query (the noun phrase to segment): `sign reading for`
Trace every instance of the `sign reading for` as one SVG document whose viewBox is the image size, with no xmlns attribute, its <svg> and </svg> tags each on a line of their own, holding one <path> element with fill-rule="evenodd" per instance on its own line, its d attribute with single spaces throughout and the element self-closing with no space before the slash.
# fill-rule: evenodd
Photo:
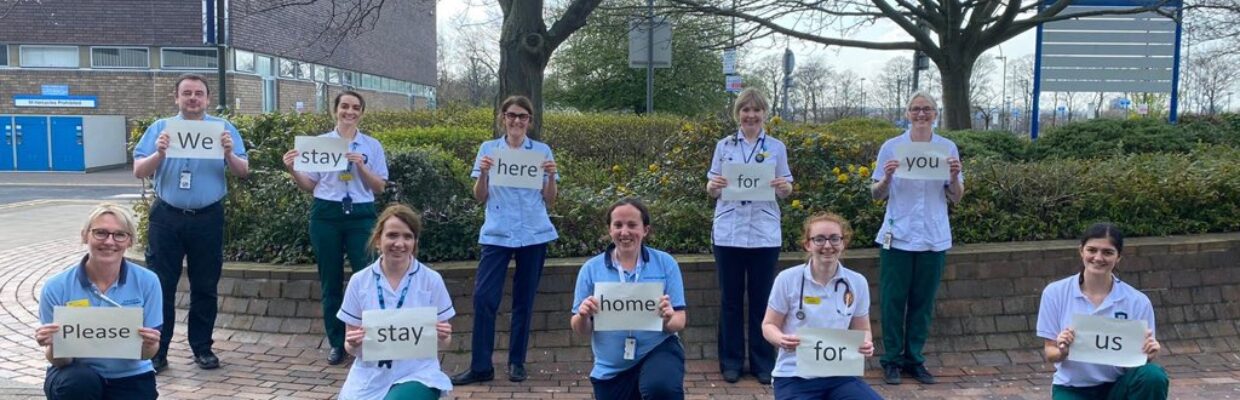
<svg viewBox="0 0 1240 400">
<path fill-rule="evenodd" d="M 775 178 L 775 163 L 759 163 L 755 164 L 741 163 L 727 163 L 722 166 L 722 174 L 729 184 L 721 190 L 721 199 L 727 201 L 774 201 L 776 197 L 774 189 L 769 183 Z"/>
<path fill-rule="evenodd" d="M 849 376 L 864 376 L 864 357 L 859 350 L 865 339 L 865 331 L 818 328 L 799 328 L 796 333 L 800 340 L 796 353 L 796 375 L 803 378 L 818 377 Z"/>
<path fill-rule="evenodd" d="M 365 335 L 363 341 L 363 361 L 370 361 L 437 358 L 438 335 L 436 327 L 437 321 L 437 310 L 432 307 L 416 307 L 386 310 L 364 310 L 362 318 Z"/>
<path fill-rule="evenodd" d="M 895 157 L 899 162 L 899 166 L 893 176 L 906 179 L 929 180 L 950 180 L 950 171 L 946 159 L 951 156 L 949 147 L 942 144 L 923 142 L 906 142 L 895 146 Z"/>
<path fill-rule="evenodd" d="M 166 153 L 168 158 L 215 159 L 224 159 L 224 151 L 220 142 L 222 133 L 226 132 L 226 126 L 220 121 L 171 120 L 166 125 L 164 130 L 170 137 L 170 144 Z"/>
<path fill-rule="evenodd" d="M 348 169 L 348 161 L 345 156 L 348 150 L 349 143 L 342 138 L 297 136 L 295 140 L 295 148 L 299 153 L 294 163 L 294 170 L 302 172 L 325 172 L 342 171 Z"/>
<path fill-rule="evenodd" d="M 143 316 L 141 308 L 92 307 L 87 308 L 58 306 L 53 309 L 53 321 L 60 326 L 60 330 L 53 336 L 53 358 L 89 358 L 140 359 L 142 339 L 139 330 L 142 326 Z"/>
<path fill-rule="evenodd" d="M 489 181 L 491 185 L 535 189 L 541 189 L 544 181 L 544 171 L 542 165 L 546 159 L 545 155 L 539 152 L 524 150 L 501 149 L 493 154 L 493 164 L 489 172 Z"/>
<path fill-rule="evenodd" d="M 599 331 L 633 330 L 640 331 L 662 331 L 662 319 L 657 312 L 663 291 L 663 283 L 627 283 L 607 282 L 595 284 L 594 298 L 598 301 L 600 309 L 598 313 L 594 318 L 594 330 Z"/>
<path fill-rule="evenodd" d="M 1142 352 L 1147 324 L 1145 320 L 1128 320 L 1078 314 L 1074 316 L 1073 323 L 1075 338 L 1069 349 L 1067 359 L 1080 362 L 1109 365 L 1120 367 L 1138 367 L 1147 363 L 1147 356 Z"/>
</svg>

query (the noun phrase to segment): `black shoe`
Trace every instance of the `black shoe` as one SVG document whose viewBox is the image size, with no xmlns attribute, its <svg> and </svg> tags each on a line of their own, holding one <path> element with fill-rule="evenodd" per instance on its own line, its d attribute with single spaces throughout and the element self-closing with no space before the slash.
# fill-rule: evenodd
<svg viewBox="0 0 1240 400">
<path fill-rule="evenodd" d="M 898 365 L 890 364 L 883 366 L 884 376 L 883 378 L 884 382 L 890 385 L 897 385 L 901 383 L 901 369 Z"/>
<path fill-rule="evenodd" d="M 510 364 L 508 369 L 509 381 L 514 382 L 521 382 L 527 380 L 527 374 L 525 369 L 522 364 Z"/>
<path fill-rule="evenodd" d="M 924 366 L 925 365 L 917 365 L 905 367 L 904 370 L 914 377 L 919 382 L 923 384 L 934 384 L 937 382 L 935 378 Z"/>
<path fill-rule="evenodd" d="M 466 371 L 450 378 L 453 385 L 467 385 L 480 382 L 490 381 L 494 379 L 494 371 L 486 373 L 477 373 L 471 370 Z"/>
<path fill-rule="evenodd" d="M 220 362 L 218 358 L 210 349 L 193 357 L 194 362 L 200 369 L 207 370 L 215 369 L 220 367 Z"/>
<path fill-rule="evenodd" d="M 156 373 L 157 374 L 167 369 L 168 367 L 168 362 L 166 356 L 156 356 L 151 359 L 152 365 Z"/>
<path fill-rule="evenodd" d="M 729 383 L 735 383 L 739 381 L 741 374 L 739 370 L 724 370 L 722 373 L 724 380 Z"/>
<path fill-rule="evenodd" d="M 346 354 L 345 350 L 342 348 L 338 348 L 332 347 L 327 358 L 327 363 L 330 365 L 339 365 L 344 361 Z"/>
<path fill-rule="evenodd" d="M 772 374 L 763 372 L 765 373 L 759 373 L 755 374 L 758 382 L 764 385 L 769 385 L 772 381 Z"/>
</svg>

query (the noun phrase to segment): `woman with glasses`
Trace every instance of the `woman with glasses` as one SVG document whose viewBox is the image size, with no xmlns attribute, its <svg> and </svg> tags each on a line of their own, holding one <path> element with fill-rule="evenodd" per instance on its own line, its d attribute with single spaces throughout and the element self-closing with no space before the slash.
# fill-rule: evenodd
<svg viewBox="0 0 1240 400">
<path fill-rule="evenodd" d="M 884 381 L 889 384 L 900 384 L 902 371 L 906 372 L 923 384 L 935 383 L 935 378 L 925 367 L 922 352 L 930 331 L 935 298 L 945 263 L 946 252 L 953 245 L 948 215 L 948 204 L 960 202 L 964 192 L 959 152 L 954 142 L 933 132 L 938 115 L 937 105 L 933 97 L 923 92 L 913 94 L 905 113 L 909 121 L 909 129 L 899 136 L 889 139 L 881 146 L 872 176 L 871 194 L 875 200 L 887 200 L 885 216 L 876 241 L 880 247 L 881 320 L 885 352 L 880 360 L 884 370 Z M 928 143 L 946 150 L 948 156 L 944 161 L 948 168 L 949 180 L 911 179 L 893 176 L 897 169 L 903 167 L 896 156 L 897 148 L 911 143 Z"/>
<path fill-rule="evenodd" d="M 94 208 L 80 234 L 83 242 L 87 247 L 87 254 L 76 264 L 48 279 L 43 286 L 39 303 L 39 318 L 42 325 L 34 332 L 37 343 L 44 348 L 48 365 L 44 386 L 45 395 L 51 400 L 72 399 L 125 399 L 148 400 L 157 398 L 155 371 L 150 360 L 159 349 L 160 329 L 163 323 L 161 286 L 157 274 L 124 259 L 125 251 L 134 243 L 135 223 L 127 210 L 115 204 L 105 203 Z M 62 328 L 55 322 L 55 307 L 101 307 L 140 308 L 142 312 L 142 326 L 137 333 L 141 338 L 140 359 L 82 358 L 54 358 L 53 338 Z"/>
<path fill-rule="evenodd" d="M 481 143 L 471 174 L 476 180 L 473 190 L 475 199 L 485 205 L 485 220 L 478 239 L 482 249 L 474 290 L 474 321 L 472 335 L 471 363 L 469 369 L 453 377 L 453 384 L 462 385 L 493 380 L 494 376 L 492 357 L 495 341 L 495 323 L 510 259 L 516 259 L 512 296 L 511 328 L 509 338 L 508 377 L 511 382 L 525 381 L 527 375 L 524 365 L 528 344 L 533 304 L 547 252 L 547 244 L 559 237 L 547 213 L 557 197 L 557 169 L 550 146 L 527 137 L 534 106 L 525 96 L 511 96 L 500 104 L 497 124 L 503 137 Z M 541 156 L 541 168 L 534 166 L 542 182 L 539 189 L 494 185 L 489 176 L 493 168 L 500 167 L 508 171 L 520 167 L 497 161 L 504 154 L 518 154 Z"/>
<path fill-rule="evenodd" d="M 294 183 L 302 190 L 313 194 L 314 200 L 310 213 L 310 236 L 318 267 L 322 295 L 321 300 L 325 332 L 331 347 L 327 359 L 328 365 L 337 365 L 343 362 L 346 355 L 344 348 L 345 327 L 342 322 L 330 316 L 336 315 L 342 303 L 343 268 L 346 255 L 354 274 L 372 262 L 365 243 L 376 218 L 376 197 L 385 189 L 388 172 L 384 150 L 378 140 L 361 132 L 358 127 L 365 110 L 365 102 L 361 95 L 353 91 L 344 91 L 336 96 L 333 103 L 336 124 L 334 130 L 319 137 L 338 138 L 348 142 L 347 169 L 335 172 L 300 172 L 294 170 L 295 161 L 300 155 L 296 149 L 285 152 L 283 161 Z"/>
<path fill-rule="evenodd" d="M 775 179 L 764 183 L 773 188 L 777 197 L 784 198 L 791 194 L 793 178 L 788 166 L 786 145 L 763 130 L 770 104 L 758 90 L 750 87 L 739 94 L 732 108 L 733 118 L 739 124 L 738 131 L 717 142 L 708 174 L 707 192 L 713 198 L 720 198 L 716 203 L 712 233 L 713 249 L 721 291 L 721 310 L 718 338 L 718 353 L 723 379 L 730 383 L 737 382 L 742 374 L 748 349 L 749 369 L 763 385 L 770 383 L 775 354 L 770 345 L 763 340 L 760 322 L 765 311 L 782 242 L 779 204 L 775 201 L 737 201 L 720 199 L 723 189 L 732 184 L 722 174 L 726 164 L 765 164 L 773 166 Z M 747 298 L 749 306 L 748 313 L 744 312 Z"/>
<path fill-rule="evenodd" d="M 868 282 L 864 276 L 843 266 L 841 259 L 853 233 L 847 221 L 834 213 L 818 213 L 807 219 L 803 226 L 802 245 L 809 257 L 806 263 L 786 269 L 776 277 L 762 324 L 764 338 L 778 349 L 778 357 L 773 371 L 775 398 L 779 400 L 806 399 L 882 399 L 861 377 L 797 377 L 797 360 L 795 351 L 800 343 L 797 331 L 802 328 L 823 328 L 865 331 L 865 341 L 857 351 L 868 358 L 874 354 L 869 316 L 870 298 Z"/>
</svg>

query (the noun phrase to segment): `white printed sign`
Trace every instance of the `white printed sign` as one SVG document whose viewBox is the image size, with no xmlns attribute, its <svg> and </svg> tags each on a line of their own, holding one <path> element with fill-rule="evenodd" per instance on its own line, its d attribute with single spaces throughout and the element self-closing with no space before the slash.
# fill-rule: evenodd
<svg viewBox="0 0 1240 400">
<path fill-rule="evenodd" d="M 363 310 L 362 322 L 365 333 L 363 341 L 363 360 L 369 361 L 436 358 L 438 349 L 437 318 L 436 308 L 431 307 L 417 307 L 386 310 Z"/>
<path fill-rule="evenodd" d="M 893 176 L 906 179 L 929 180 L 950 180 L 950 169 L 947 163 L 947 158 L 951 157 L 950 148 L 945 145 L 927 142 L 908 142 L 895 145 L 895 157 L 899 162 L 899 166 Z"/>
<path fill-rule="evenodd" d="M 865 358 L 859 351 L 865 339 L 865 331 L 818 328 L 799 328 L 796 333 L 801 341 L 796 350 L 796 375 L 803 378 L 818 377 L 851 376 L 864 376 Z"/>
<path fill-rule="evenodd" d="M 1142 352 L 1147 328 L 1147 321 L 1141 319 L 1133 320 L 1117 319 L 1079 314 L 1074 316 L 1073 323 L 1075 338 L 1069 349 L 1067 359 L 1080 362 L 1109 365 L 1120 367 L 1138 367 L 1147 363 L 1147 356 Z"/>
<path fill-rule="evenodd" d="M 493 164 L 489 172 L 489 180 L 491 185 L 535 189 L 542 189 L 545 174 L 542 164 L 546 160 L 546 156 L 538 151 L 502 149 L 495 152 L 492 156 Z"/>
<path fill-rule="evenodd" d="M 302 172 L 326 172 L 343 171 L 348 168 L 348 160 L 346 156 L 350 144 L 342 138 L 326 137 L 296 136 L 295 141 L 295 150 L 299 151 L 294 163 L 294 170 Z"/>
<path fill-rule="evenodd" d="M 141 358 L 142 339 L 139 331 L 143 321 L 143 312 L 142 308 L 90 307 L 68 307 L 58 306 L 53 309 L 53 321 L 61 327 L 53 337 L 53 358 L 104 358 L 137 360 Z"/>
<path fill-rule="evenodd" d="M 633 330 L 638 331 L 662 331 L 662 319 L 658 313 L 660 300 L 663 294 L 663 283 L 629 283 L 607 282 L 605 283 L 596 283 L 593 296 L 598 301 L 600 310 L 594 317 L 594 331 L 601 331 Z"/>
<path fill-rule="evenodd" d="M 759 163 L 755 164 L 739 163 L 727 163 L 722 165 L 722 175 L 728 182 L 727 186 L 722 189 L 721 199 L 727 201 L 772 201 L 776 200 L 775 189 L 769 184 L 775 177 L 775 163 Z"/>
<path fill-rule="evenodd" d="M 222 134 L 226 131 L 226 127 L 222 122 L 214 121 L 180 120 L 169 120 L 166 125 L 164 130 L 170 137 L 170 143 L 166 153 L 167 158 L 214 159 L 224 159 L 224 148 L 220 143 Z"/>
</svg>

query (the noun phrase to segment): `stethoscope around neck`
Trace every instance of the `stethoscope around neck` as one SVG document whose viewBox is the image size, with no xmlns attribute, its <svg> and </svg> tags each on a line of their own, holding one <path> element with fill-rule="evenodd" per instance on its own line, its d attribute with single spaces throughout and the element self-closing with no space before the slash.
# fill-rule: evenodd
<svg viewBox="0 0 1240 400">
<path fill-rule="evenodd" d="M 846 304 L 853 295 L 850 283 L 843 277 L 839 277 L 834 280 L 833 284 L 833 291 L 838 295 L 840 286 L 843 285 L 844 289 L 842 301 L 837 303 L 836 310 L 838 314 L 845 315 L 844 310 L 839 307 L 839 304 Z M 795 316 L 799 320 L 805 320 L 806 316 L 804 309 L 804 304 L 805 298 L 804 293 L 806 279 L 803 273 L 801 277 L 799 303 Z M 806 267 L 807 271 L 811 266 L 807 262 Z"/>
<path fill-rule="evenodd" d="M 744 154 L 744 148 L 741 146 L 741 155 L 745 163 L 748 163 L 751 159 L 759 163 L 764 161 L 767 148 L 765 141 L 767 134 L 764 132 L 760 132 L 757 141 L 757 145 L 752 149 L 748 155 Z M 731 145 L 740 146 L 743 141 L 743 133 L 738 131 L 731 139 Z M 757 151 L 761 149 L 760 153 Z"/>
</svg>

